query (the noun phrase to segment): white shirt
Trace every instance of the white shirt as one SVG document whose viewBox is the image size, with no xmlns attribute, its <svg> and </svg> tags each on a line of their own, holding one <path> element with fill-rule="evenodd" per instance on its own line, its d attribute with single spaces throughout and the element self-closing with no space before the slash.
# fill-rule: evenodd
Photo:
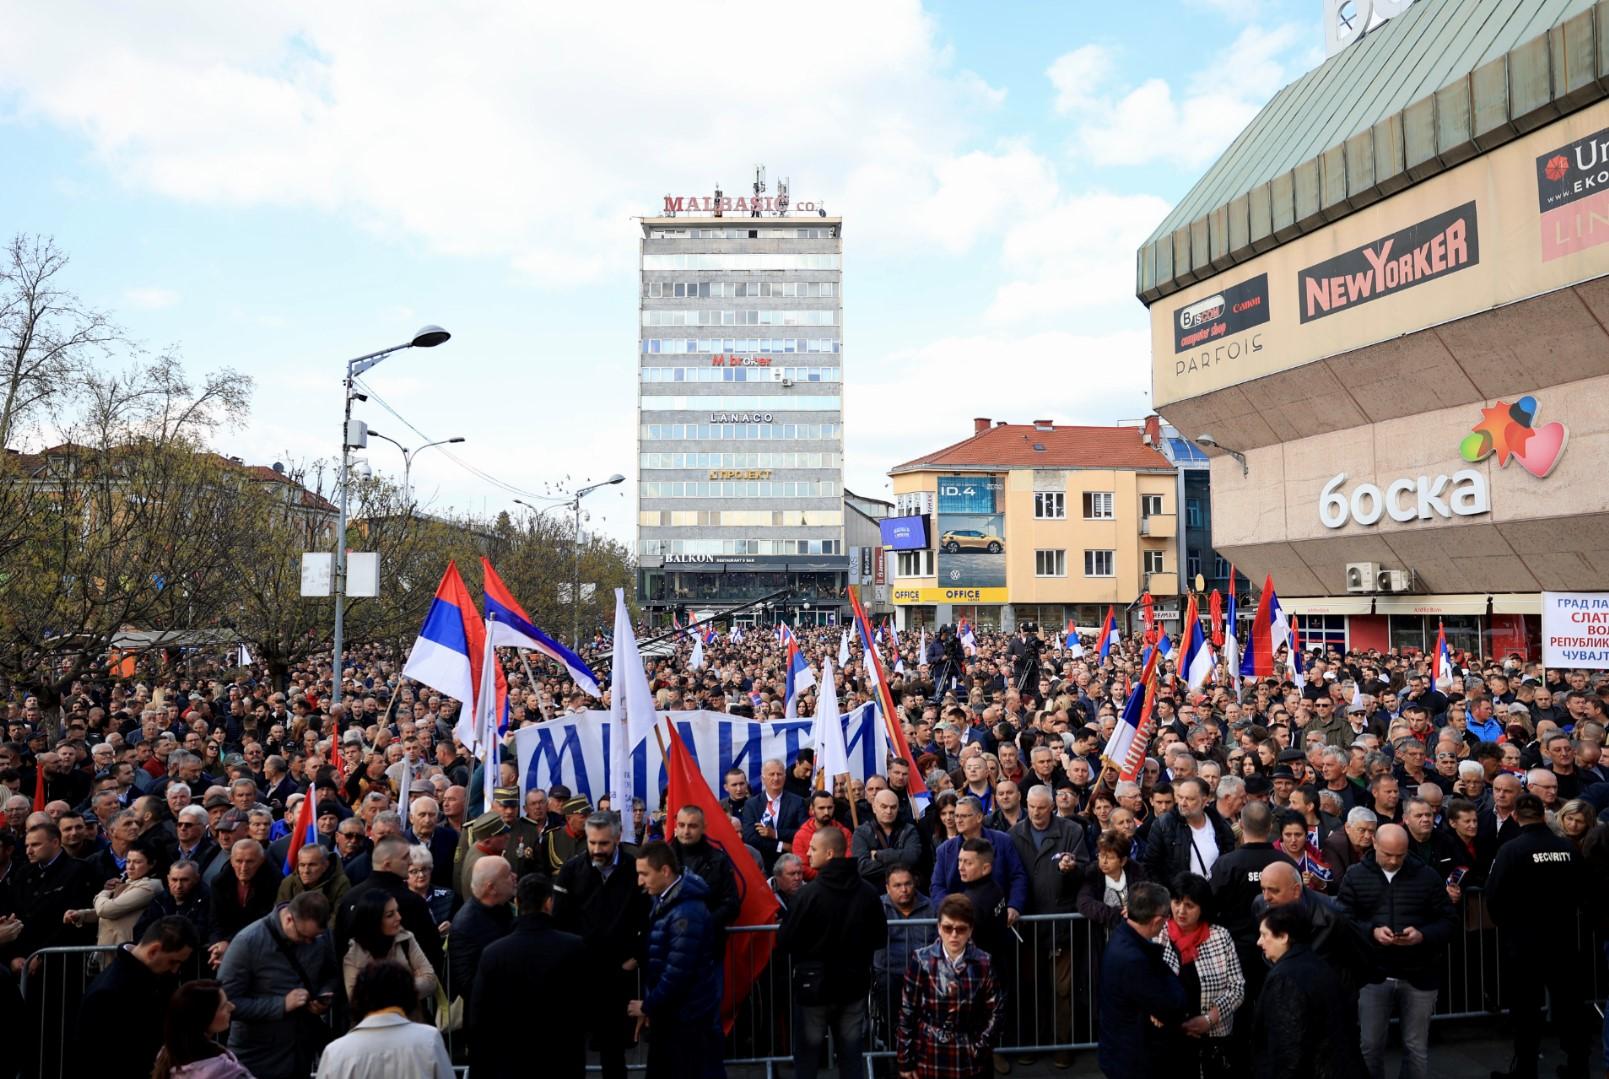
<svg viewBox="0 0 1609 1079">
<path fill-rule="evenodd" d="M 1193 848 L 1191 853 L 1192 871 L 1200 872 L 1200 875 L 1210 877 L 1211 870 L 1220 855 L 1213 827 L 1210 819 L 1205 819 L 1200 827 L 1191 826 Z"/>
<path fill-rule="evenodd" d="M 440 1034 L 434 1027 L 412 1022 L 400 1015 L 382 1012 L 368 1016 L 344 1036 L 335 1040 L 325 1049 L 319 1063 L 316 1079 L 455 1079 L 452 1064 Z"/>
</svg>

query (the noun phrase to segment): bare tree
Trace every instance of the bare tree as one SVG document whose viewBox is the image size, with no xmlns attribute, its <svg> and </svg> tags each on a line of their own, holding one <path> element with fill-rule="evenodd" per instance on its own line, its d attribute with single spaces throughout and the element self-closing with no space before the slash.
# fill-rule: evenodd
<svg viewBox="0 0 1609 1079">
<path fill-rule="evenodd" d="M 0 259 L 0 447 L 9 446 L 26 423 L 67 403 L 82 384 L 81 376 L 92 360 L 121 339 L 120 331 L 100 312 L 87 307 L 57 282 L 69 259 L 47 238 L 19 234 L 10 241 Z"/>
</svg>

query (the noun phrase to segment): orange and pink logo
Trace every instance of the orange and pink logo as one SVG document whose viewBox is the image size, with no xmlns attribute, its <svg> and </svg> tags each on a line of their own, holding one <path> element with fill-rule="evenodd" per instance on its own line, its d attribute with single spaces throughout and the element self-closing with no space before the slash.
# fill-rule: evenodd
<svg viewBox="0 0 1609 1079">
<path fill-rule="evenodd" d="M 1482 419 L 1460 443 L 1460 453 L 1464 460 L 1474 463 L 1496 454 L 1498 467 L 1505 467 L 1511 457 L 1527 471 L 1540 479 L 1549 475 L 1562 455 L 1568 440 L 1568 429 L 1557 420 L 1537 428 L 1532 426 L 1537 410 L 1537 401 L 1528 394 L 1511 405 L 1503 401 L 1482 410 Z"/>
</svg>

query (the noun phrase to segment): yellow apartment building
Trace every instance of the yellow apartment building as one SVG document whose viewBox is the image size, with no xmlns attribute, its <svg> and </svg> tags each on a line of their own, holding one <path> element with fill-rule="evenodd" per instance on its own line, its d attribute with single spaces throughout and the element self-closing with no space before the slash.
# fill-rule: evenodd
<svg viewBox="0 0 1609 1079">
<path fill-rule="evenodd" d="M 1178 472 L 1142 428 L 1068 426 L 1041 419 L 1023 425 L 977 417 L 970 437 L 890 468 L 897 514 L 884 523 L 883 538 L 890 596 L 904 629 L 958 622 L 963 618 L 982 628 L 1011 628 L 1028 619 L 1055 631 L 1071 620 L 1084 627 L 1098 626 L 1108 606 L 1116 606 L 1120 617 L 1149 590 L 1164 624 L 1176 611 L 1179 591 Z"/>
</svg>

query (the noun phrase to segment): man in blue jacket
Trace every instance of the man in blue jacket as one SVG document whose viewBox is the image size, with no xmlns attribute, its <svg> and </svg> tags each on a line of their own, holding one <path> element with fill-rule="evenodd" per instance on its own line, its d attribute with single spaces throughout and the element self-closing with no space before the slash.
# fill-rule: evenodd
<svg viewBox="0 0 1609 1079">
<path fill-rule="evenodd" d="M 1144 882 L 1130 886 L 1126 918 L 1113 928 L 1102 962 L 1099 991 L 1099 1066 L 1108 1079 L 1145 1079 L 1162 1074 L 1167 1037 L 1186 1019 L 1186 995 L 1182 985 L 1163 960 L 1163 950 L 1156 942 L 1163 930 L 1170 908 L 1169 890 L 1159 884 Z"/>
<path fill-rule="evenodd" d="M 1019 916 L 1028 909 L 1028 876 L 1011 838 L 1007 833 L 983 827 L 984 814 L 978 798 L 967 796 L 957 802 L 954 813 L 954 822 L 959 834 L 940 845 L 936 852 L 931 884 L 930 897 L 935 904 L 949 894 L 964 891 L 958 868 L 961 845 L 970 839 L 983 838 L 994 848 L 993 879 L 1007 899 L 1007 924 L 1015 924 Z"/>
<path fill-rule="evenodd" d="M 627 1014 L 639 1020 L 639 1032 L 646 1025 L 649 1036 L 648 1079 L 725 1079 L 720 1011 L 723 981 L 719 930 L 707 906 L 708 886 L 693 872 L 682 873 L 671 847 L 660 840 L 643 845 L 636 859 L 638 881 L 652 900 L 647 940 L 644 998 L 629 1002 Z"/>
</svg>

